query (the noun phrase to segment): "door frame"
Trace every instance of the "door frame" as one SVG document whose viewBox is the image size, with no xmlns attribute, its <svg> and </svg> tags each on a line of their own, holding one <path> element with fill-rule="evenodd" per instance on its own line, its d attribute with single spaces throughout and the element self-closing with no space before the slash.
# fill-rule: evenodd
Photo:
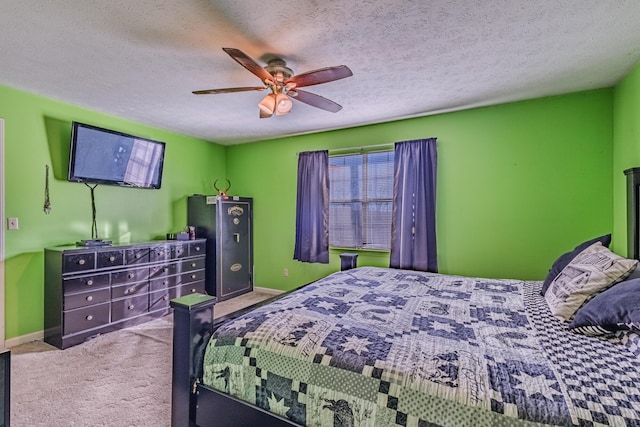
<svg viewBox="0 0 640 427">
<path fill-rule="evenodd" d="M 0 217 L 2 222 L 0 224 L 0 348 L 5 347 L 5 219 L 5 187 L 4 183 L 5 169 L 4 171 L 5 163 L 4 155 L 5 151 L 4 130 L 4 119 L 0 117 Z"/>
</svg>

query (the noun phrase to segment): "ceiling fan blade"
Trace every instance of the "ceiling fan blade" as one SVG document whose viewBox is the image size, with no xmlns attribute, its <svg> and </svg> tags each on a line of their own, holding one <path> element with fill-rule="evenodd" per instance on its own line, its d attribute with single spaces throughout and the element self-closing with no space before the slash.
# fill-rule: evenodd
<svg viewBox="0 0 640 427">
<path fill-rule="evenodd" d="M 315 94 L 306 91 L 298 90 L 293 91 L 289 91 L 289 95 L 294 99 L 312 106 L 334 113 L 340 111 L 342 108 L 342 106 L 330 100 L 319 95 Z"/>
<path fill-rule="evenodd" d="M 251 58 L 244 53 L 238 49 L 232 48 L 222 48 L 228 54 L 236 61 L 245 68 L 251 72 L 258 77 L 259 77 L 262 82 L 269 81 L 273 81 L 273 77 L 267 71 Z"/>
<path fill-rule="evenodd" d="M 299 74 L 292 77 L 285 81 L 285 83 L 295 83 L 296 87 L 301 87 L 315 85 L 345 78 L 353 75 L 352 71 L 345 65 L 341 65 L 339 66 L 329 67 L 315 70 Z"/>
<path fill-rule="evenodd" d="M 227 88 L 215 89 L 203 90 L 193 91 L 192 93 L 197 95 L 208 94 L 232 93 L 236 92 L 249 91 L 261 91 L 266 89 L 266 87 L 237 87 L 233 88 Z"/>
</svg>

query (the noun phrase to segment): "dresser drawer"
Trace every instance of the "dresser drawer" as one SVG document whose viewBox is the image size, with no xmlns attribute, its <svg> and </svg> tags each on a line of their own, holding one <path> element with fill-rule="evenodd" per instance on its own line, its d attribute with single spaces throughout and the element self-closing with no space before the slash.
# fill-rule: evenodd
<svg viewBox="0 0 640 427">
<path fill-rule="evenodd" d="M 97 289 L 89 292 L 77 293 L 64 296 L 64 310 L 70 310 L 88 306 L 110 301 L 111 293 L 109 288 L 105 288 L 101 289 Z"/>
<path fill-rule="evenodd" d="M 150 261 L 152 262 L 167 261 L 171 259 L 171 247 L 167 245 L 159 245 L 151 247 L 150 255 Z"/>
<path fill-rule="evenodd" d="M 171 263 L 169 264 L 162 264 L 154 265 L 150 267 L 150 278 L 158 278 L 168 276 L 176 273 L 176 263 Z"/>
<path fill-rule="evenodd" d="M 95 269 L 95 252 L 85 252 L 81 253 L 72 253 L 63 255 L 63 274 L 68 273 L 86 271 Z"/>
<path fill-rule="evenodd" d="M 194 270 L 204 269 L 205 267 L 206 261 L 205 263 L 205 258 L 197 258 L 186 261 L 182 261 L 181 266 L 181 271 L 184 272 L 188 272 Z"/>
<path fill-rule="evenodd" d="M 149 275 L 149 268 L 139 268 L 133 269 L 134 268 L 111 273 L 111 281 L 112 285 L 116 285 L 147 280 Z"/>
<path fill-rule="evenodd" d="M 199 293 L 206 294 L 205 287 L 205 283 L 203 279 L 202 281 L 190 283 L 186 285 L 179 286 L 175 288 L 175 295 L 171 298 L 176 298 L 193 293 Z"/>
<path fill-rule="evenodd" d="M 180 285 L 203 280 L 205 279 L 205 270 L 197 270 L 191 272 L 180 274 L 182 275 L 177 276 L 177 285 Z"/>
<path fill-rule="evenodd" d="M 90 290 L 108 287 L 110 284 L 110 274 L 98 274 L 94 275 L 90 275 L 63 280 L 63 293 L 68 294 L 80 292 L 86 292 Z"/>
<path fill-rule="evenodd" d="M 128 318 L 143 314 L 148 311 L 149 303 L 149 298 L 147 293 L 142 295 L 122 299 L 117 301 L 112 301 L 111 306 L 111 316 L 112 322 L 116 322 Z"/>
<path fill-rule="evenodd" d="M 69 335 L 109 324 L 110 307 L 110 303 L 104 303 L 74 310 L 66 311 L 63 312 L 63 335 Z"/>
<path fill-rule="evenodd" d="M 121 250 L 115 250 L 113 251 L 103 251 L 97 252 L 97 268 L 104 268 L 122 266 L 124 263 L 124 252 Z"/>
<path fill-rule="evenodd" d="M 201 241 L 197 242 L 193 242 L 189 243 L 189 255 L 191 256 L 204 255 L 206 251 L 205 241 Z"/>
<path fill-rule="evenodd" d="M 172 258 L 177 259 L 189 256 L 189 247 L 188 243 L 175 243 L 172 247 L 173 251 Z"/>
<path fill-rule="evenodd" d="M 112 286 L 111 291 L 111 298 L 116 299 L 130 296 L 134 296 L 139 295 L 144 293 L 145 294 L 149 292 L 149 283 L 146 281 L 140 282 L 116 286 Z"/>
<path fill-rule="evenodd" d="M 128 265 L 144 264 L 149 262 L 150 256 L 150 247 L 139 247 L 138 248 L 128 249 L 125 252 L 125 263 Z"/>
<path fill-rule="evenodd" d="M 149 310 L 152 311 L 160 309 L 169 307 L 169 303 L 172 298 L 171 293 L 175 294 L 175 291 L 171 292 L 173 290 L 166 289 L 164 290 L 154 291 L 150 292 L 149 297 Z"/>
<path fill-rule="evenodd" d="M 176 281 L 174 276 L 169 276 L 161 278 L 150 280 L 150 292 L 162 290 L 172 287 L 176 285 Z"/>
</svg>

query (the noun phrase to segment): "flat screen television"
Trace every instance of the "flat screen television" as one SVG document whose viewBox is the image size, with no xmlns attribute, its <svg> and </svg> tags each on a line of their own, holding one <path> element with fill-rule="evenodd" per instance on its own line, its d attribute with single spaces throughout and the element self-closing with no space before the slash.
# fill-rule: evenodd
<svg viewBox="0 0 640 427">
<path fill-rule="evenodd" d="M 90 183 L 142 188 L 159 189 L 161 186 L 164 158 L 165 143 L 139 137 L 78 122 L 73 122 L 72 126 L 68 178 L 72 182 Z"/>
</svg>

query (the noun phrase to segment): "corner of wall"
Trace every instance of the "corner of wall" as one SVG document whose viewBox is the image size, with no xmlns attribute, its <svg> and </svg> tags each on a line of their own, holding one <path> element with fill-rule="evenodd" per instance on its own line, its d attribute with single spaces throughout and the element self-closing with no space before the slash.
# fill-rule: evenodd
<svg viewBox="0 0 640 427">
<path fill-rule="evenodd" d="M 640 166 L 640 61 L 630 71 L 614 88 L 613 93 L 613 184 L 613 236 L 612 249 L 617 253 L 626 254 L 627 250 L 626 224 L 626 181 L 623 170 Z"/>
</svg>

